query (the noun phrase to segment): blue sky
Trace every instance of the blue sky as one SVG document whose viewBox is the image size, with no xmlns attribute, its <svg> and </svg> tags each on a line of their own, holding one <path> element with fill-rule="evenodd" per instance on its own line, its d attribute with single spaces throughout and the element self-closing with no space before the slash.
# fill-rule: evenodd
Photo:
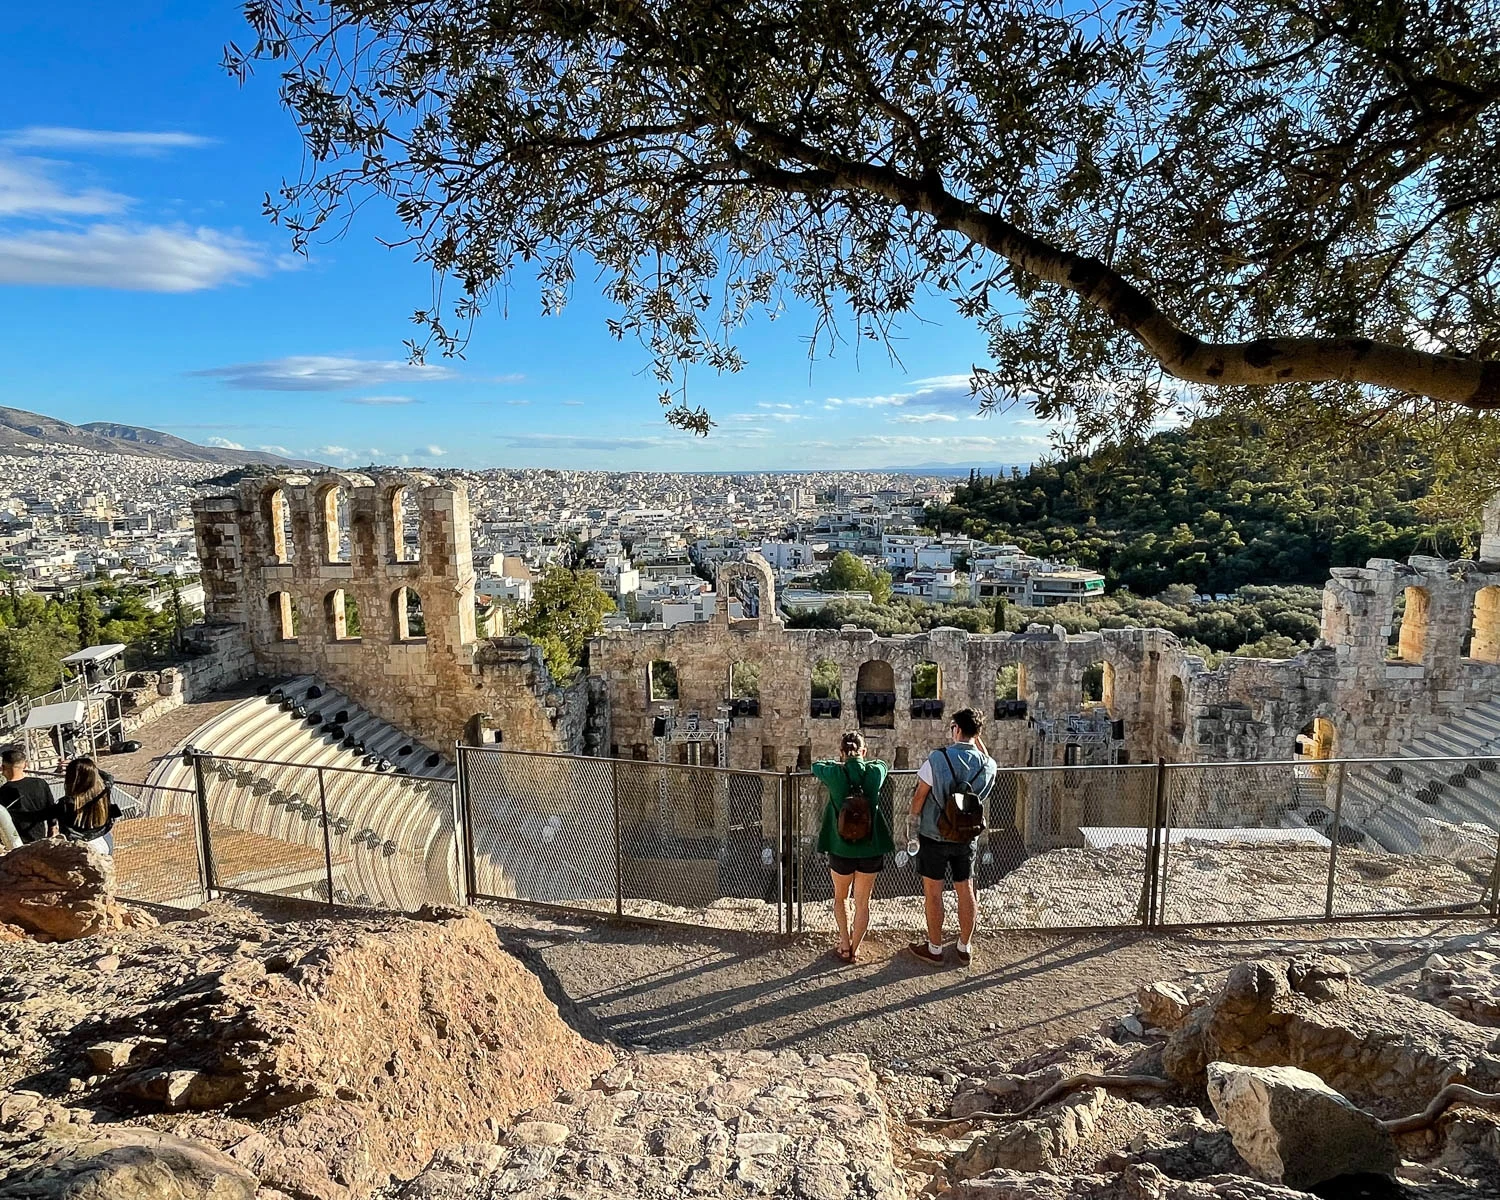
<svg viewBox="0 0 1500 1200">
<path fill-rule="evenodd" d="M 434 359 L 423 369 L 404 361 L 409 314 L 429 298 L 430 276 L 405 253 L 376 243 L 390 218 L 374 211 L 342 238 L 299 260 L 261 215 L 262 196 L 299 167 L 300 143 L 265 74 L 241 88 L 218 67 L 224 42 L 248 38 L 236 3 L 94 2 L 17 6 L 0 47 L 4 123 L 0 127 L 0 316 L 6 352 L 0 360 L 0 403 L 73 421 L 112 420 L 158 428 L 199 442 L 271 449 L 330 462 L 685 470 L 817 469 L 1030 461 L 1047 449 L 1046 430 L 1024 414 L 978 419 L 966 391 L 969 365 L 985 362 L 983 337 L 938 297 L 926 301 L 904 330 L 898 367 L 879 348 L 841 346 L 834 357 L 807 360 L 810 319 L 794 310 L 743 331 L 747 369 L 730 377 L 699 370 L 690 380 L 690 402 L 706 404 L 719 425 L 707 440 L 666 427 L 641 347 L 612 340 L 604 326 L 611 309 L 582 280 L 562 317 L 541 317 L 533 288 L 517 287 L 507 314 L 491 309 L 480 321 L 463 360 Z"/>
</svg>

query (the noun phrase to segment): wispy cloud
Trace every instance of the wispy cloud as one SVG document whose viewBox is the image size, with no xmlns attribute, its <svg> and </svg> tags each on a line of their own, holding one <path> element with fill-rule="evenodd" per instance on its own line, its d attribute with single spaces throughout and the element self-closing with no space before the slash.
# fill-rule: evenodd
<svg viewBox="0 0 1500 1200">
<path fill-rule="evenodd" d="M 530 400 L 522 399 L 514 399 L 505 402 L 507 406 L 518 407 L 530 406 L 531 402 Z"/>
<path fill-rule="evenodd" d="M 569 407 L 583 407 L 584 405 L 583 401 L 571 400 L 561 402 L 562 406 Z"/>
<path fill-rule="evenodd" d="M 325 445 L 311 448 L 309 454 L 315 457 L 332 459 L 342 461 L 347 461 L 357 456 L 357 452 L 349 448 L 336 445 Z"/>
<path fill-rule="evenodd" d="M 890 419 L 896 423 L 913 424 L 936 423 L 955 423 L 959 421 L 959 417 L 953 414 L 937 412 L 923 412 L 919 413 L 905 413 L 894 416 Z"/>
<path fill-rule="evenodd" d="M 446 367 L 391 360 L 367 360 L 343 357 L 314 355 L 289 357 L 268 361 L 236 364 L 190 372 L 190 376 L 220 379 L 228 387 L 238 390 L 297 391 L 331 391 L 355 389 L 391 383 L 424 383 L 446 381 L 458 378 L 458 372 Z"/>
<path fill-rule="evenodd" d="M 913 403 L 973 411 L 977 408 L 977 402 L 971 393 L 970 376 L 954 374 L 913 380 L 912 390 L 879 395 L 837 398 L 829 398 L 824 403 L 825 408 L 832 409 L 843 407 L 868 408 L 891 407 L 903 407 Z"/>
<path fill-rule="evenodd" d="M 528 449 L 598 450 L 603 451 L 652 449 L 681 443 L 661 437 L 605 437 L 565 434 L 534 433 L 530 434 L 500 434 L 500 440 L 510 447 Z"/>
<path fill-rule="evenodd" d="M 409 405 L 420 402 L 411 397 L 395 395 L 378 395 L 374 396 L 354 397 L 343 398 L 342 402 L 346 404 L 377 407 Z"/>
<path fill-rule="evenodd" d="M 129 204 L 129 197 L 98 188 L 68 190 L 53 179 L 50 164 L 31 158 L 10 156 L 0 153 L 0 217 L 17 217 L 98 216 L 119 212 Z"/>
<path fill-rule="evenodd" d="M 286 447 L 274 444 L 258 445 L 256 449 L 263 452 L 275 454 L 284 457 L 294 457 L 293 452 Z"/>
<path fill-rule="evenodd" d="M 174 293 L 198 291 L 264 272 L 266 266 L 251 244 L 206 228 L 131 228 L 115 225 L 96 225 L 82 231 L 32 230 L 0 237 L 0 283 L 41 286 L 77 286 Z"/>
<path fill-rule="evenodd" d="M 10 132 L 3 140 L 10 145 L 23 148 L 135 154 L 158 154 L 169 150 L 199 148 L 213 144 L 215 139 L 179 131 L 128 131 L 102 130 L 60 126 L 30 126 Z"/>
<path fill-rule="evenodd" d="M 217 436 L 211 436 L 204 439 L 203 444 L 208 447 L 235 450 L 245 450 L 244 446 L 229 439 Z"/>
<path fill-rule="evenodd" d="M 416 448 L 411 452 L 413 457 L 426 458 L 436 458 L 446 456 L 446 450 L 440 446 L 433 444 L 428 445 Z"/>
</svg>

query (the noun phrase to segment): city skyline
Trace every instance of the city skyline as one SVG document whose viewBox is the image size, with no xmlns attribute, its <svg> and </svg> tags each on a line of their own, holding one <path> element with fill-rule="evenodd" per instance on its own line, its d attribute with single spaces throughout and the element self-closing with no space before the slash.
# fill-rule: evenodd
<svg viewBox="0 0 1500 1200">
<path fill-rule="evenodd" d="M 28 12 L 0 55 L 11 87 L 8 124 L 0 131 L 0 313 L 13 337 L 0 403 L 75 422 L 106 420 L 146 426 L 202 443 L 349 464 L 715 471 L 993 466 L 1036 461 L 1050 448 L 1049 428 L 1024 412 L 981 418 L 969 393 L 969 366 L 986 362 L 983 337 L 940 296 L 923 297 L 896 344 L 903 363 L 856 339 L 809 361 L 810 314 L 795 307 L 741 332 L 747 369 L 729 377 L 699 371 L 688 378 L 688 401 L 707 406 L 718 425 L 707 440 L 676 432 L 663 422 L 645 349 L 611 339 L 604 322 L 613 311 L 583 277 L 562 316 L 542 318 L 534 283 L 519 277 L 507 311 L 493 307 L 479 319 L 465 359 L 407 363 L 401 344 L 414 330 L 406 317 L 431 294 L 428 272 L 377 241 L 397 235 L 389 214 L 370 209 L 342 239 L 318 245 L 301 261 L 259 212 L 263 195 L 300 164 L 300 144 L 268 77 L 237 87 L 218 66 L 222 45 L 247 33 L 235 12 L 163 2 L 123 17 L 113 9 Z"/>
</svg>

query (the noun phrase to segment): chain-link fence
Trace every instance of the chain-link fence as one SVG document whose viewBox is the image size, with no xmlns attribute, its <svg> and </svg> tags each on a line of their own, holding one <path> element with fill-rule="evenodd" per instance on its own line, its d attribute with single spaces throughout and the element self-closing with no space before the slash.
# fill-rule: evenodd
<svg viewBox="0 0 1500 1200">
<path fill-rule="evenodd" d="M 408 910 L 423 904 L 498 899 L 745 931 L 792 932 L 833 929 L 832 880 L 817 841 L 828 811 L 827 792 L 810 772 L 788 774 L 460 746 L 457 782 L 384 772 L 195 756 L 194 789 L 137 787 L 141 815 L 120 820 L 115 829 L 117 875 L 123 896 L 189 906 L 218 888 Z M 975 847 L 973 876 L 981 928 L 1039 929 L 1198 926 L 1444 914 L 1496 919 L 1500 903 L 1500 757 L 1004 768 L 986 797 L 986 829 Z M 923 883 L 909 845 L 916 772 L 892 771 L 878 803 L 896 845 L 874 887 L 871 928 L 917 930 L 923 919 Z"/>
<path fill-rule="evenodd" d="M 459 751 L 471 893 L 477 899 L 512 899 L 640 917 L 752 930 L 783 929 L 780 829 L 784 778 L 773 774 L 627 760 L 589 758 L 463 746 Z"/>
<path fill-rule="evenodd" d="M 123 811 L 111 830 L 117 896 L 125 899 L 182 908 L 198 907 L 207 897 L 194 790 L 118 781 L 113 785 L 113 798 Z"/>
</svg>

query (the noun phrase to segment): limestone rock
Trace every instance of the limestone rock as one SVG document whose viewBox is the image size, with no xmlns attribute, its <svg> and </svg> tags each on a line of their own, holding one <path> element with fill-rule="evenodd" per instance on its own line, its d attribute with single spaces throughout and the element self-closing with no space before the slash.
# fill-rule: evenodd
<svg viewBox="0 0 1500 1200">
<path fill-rule="evenodd" d="M 1142 1019 L 1149 1025 L 1170 1031 L 1180 1027 L 1194 1007 L 1183 989 L 1174 983 L 1164 981 L 1143 985 L 1137 992 L 1137 1001 Z"/>
<path fill-rule="evenodd" d="M 11 925 L 42 941 L 62 941 L 129 928 L 148 928 L 157 923 L 149 914 L 117 903 L 114 897 L 114 869 L 112 860 L 79 843 L 57 838 L 22 846 L 0 857 L 0 924 Z"/>
<path fill-rule="evenodd" d="M 1356 1103 L 1387 1117 L 1419 1110 L 1449 1081 L 1466 1082 L 1483 1090 L 1494 1090 L 1500 1075 L 1500 1062 L 1489 1051 L 1491 1034 L 1421 1001 L 1367 987 L 1338 961 L 1312 955 L 1283 966 L 1269 959 L 1242 963 L 1231 970 L 1218 996 L 1194 1011 L 1163 1047 L 1162 1060 L 1165 1071 L 1185 1087 L 1202 1087 L 1210 1060 L 1250 1066 L 1294 1066 L 1313 1073 Z"/>
<path fill-rule="evenodd" d="M 953 1193 L 955 1200 L 1313 1200 L 1309 1193 L 1240 1176 L 1209 1176 L 1189 1181 L 1171 1178 L 1150 1164 L 1133 1164 L 1115 1175 L 1032 1173 L 1003 1170 L 958 1184 Z"/>
<path fill-rule="evenodd" d="M 1306 1189 L 1342 1174 L 1392 1174 L 1399 1163 L 1393 1137 L 1374 1116 L 1355 1106 L 1315 1075 L 1293 1067 L 1247 1067 L 1215 1061 L 1207 1066 L 1208 1096 L 1243 1158 L 1264 1179 Z"/>
<path fill-rule="evenodd" d="M 254 1175 L 212 1146 L 147 1129 L 119 1126 L 78 1129 L 76 1139 L 51 1136 L 33 1150 L 32 1161 L 0 1181 L 0 1200 L 255 1200 L 259 1183 Z"/>
</svg>

